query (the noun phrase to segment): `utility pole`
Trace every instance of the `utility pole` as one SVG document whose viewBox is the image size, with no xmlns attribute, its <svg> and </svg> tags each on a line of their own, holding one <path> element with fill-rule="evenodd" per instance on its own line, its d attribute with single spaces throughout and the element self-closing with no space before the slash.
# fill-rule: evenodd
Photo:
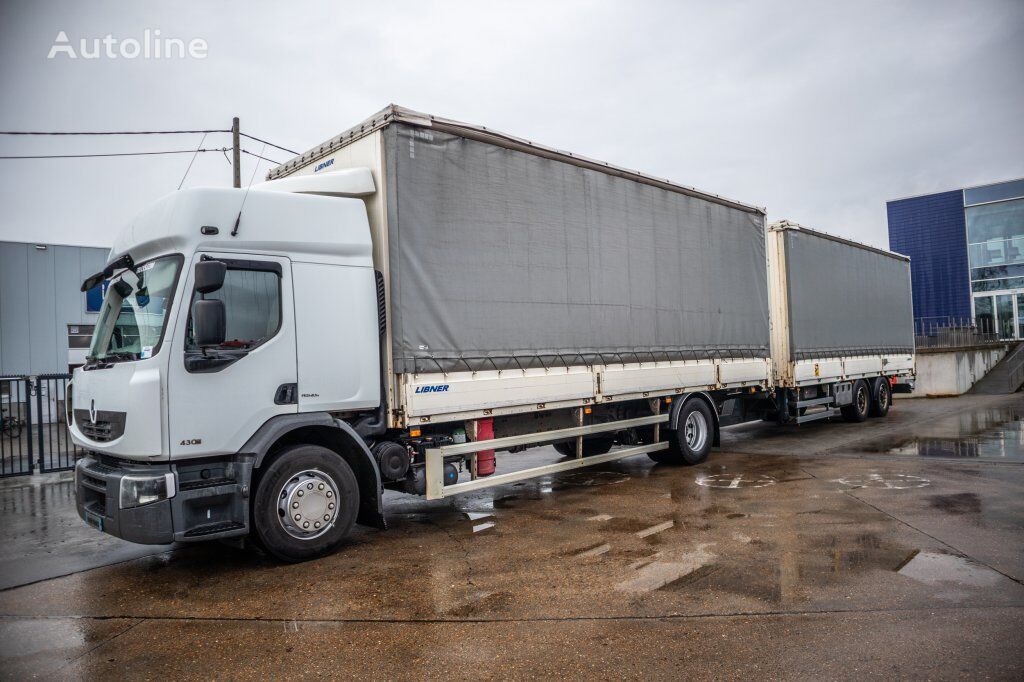
<svg viewBox="0 0 1024 682">
<path fill-rule="evenodd" d="M 237 188 L 241 188 L 240 147 L 240 131 L 239 118 L 234 116 L 232 127 L 233 153 L 232 158 L 233 164 L 233 187 Z"/>
</svg>

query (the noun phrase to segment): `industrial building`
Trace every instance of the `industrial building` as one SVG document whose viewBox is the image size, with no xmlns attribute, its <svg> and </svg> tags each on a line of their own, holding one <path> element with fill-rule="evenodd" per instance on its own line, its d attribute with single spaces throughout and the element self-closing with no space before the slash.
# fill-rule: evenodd
<svg viewBox="0 0 1024 682">
<path fill-rule="evenodd" d="M 912 260 L 912 284 L 915 321 L 919 334 L 941 326 L 958 326 L 973 320 L 978 330 L 1009 339 L 1024 339 L 1024 182 L 1024 178 L 900 199 L 887 202 L 890 249 L 910 256 Z"/>
<path fill-rule="evenodd" d="M 85 278 L 103 268 L 110 249 L 102 248 L 14 242 L 0 242 L 0 376 L 33 375 L 68 372 L 70 368 L 83 362 L 102 298 L 100 288 L 84 293 L 79 290 Z"/>
</svg>

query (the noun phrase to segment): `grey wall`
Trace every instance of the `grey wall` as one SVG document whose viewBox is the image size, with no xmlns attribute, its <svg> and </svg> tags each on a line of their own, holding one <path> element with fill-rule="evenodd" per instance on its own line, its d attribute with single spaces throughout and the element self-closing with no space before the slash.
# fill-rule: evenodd
<svg viewBox="0 0 1024 682">
<path fill-rule="evenodd" d="M 0 375 L 35 374 L 58 372 L 66 372 L 68 367 L 67 324 L 94 324 L 97 315 L 86 311 L 86 295 L 78 290 L 85 277 L 103 268 L 109 249 L 71 246 L 47 245 L 45 250 L 39 250 L 33 243 L 0 242 Z"/>
</svg>

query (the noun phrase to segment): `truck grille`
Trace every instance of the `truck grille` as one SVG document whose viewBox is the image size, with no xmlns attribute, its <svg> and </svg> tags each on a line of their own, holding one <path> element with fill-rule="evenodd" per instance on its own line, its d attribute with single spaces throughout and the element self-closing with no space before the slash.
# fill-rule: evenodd
<svg viewBox="0 0 1024 682">
<path fill-rule="evenodd" d="M 111 411 L 95 411 L 95 421 L 90 419 L 89 410 L 75 409 L 74 414 L 75 422 L 82 434 L 87 438 L 96 442 L 108 442 L 121 437 L 125 429 L 126 413 Z"/>
</svg>

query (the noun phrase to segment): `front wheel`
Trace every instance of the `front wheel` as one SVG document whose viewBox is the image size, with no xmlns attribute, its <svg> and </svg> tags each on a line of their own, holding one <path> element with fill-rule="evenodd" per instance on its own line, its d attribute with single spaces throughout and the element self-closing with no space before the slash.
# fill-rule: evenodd
<svg viewBox="0 0 1024 682">
<path fill-rule="evenodd" d="M 678 429 L 669 432 L 669 449 L 648 453 L 649 457 L 658 463 L 695 465 L 706 460 L 712 445 L 714 429 L 714 417 L 710 408 L 702 399 L 694 398 L 684 404 L 678 417 Z"/>
<path fill-rule="evenodd" d="M 841 410 L 842 417 L 849 422 L 862 422 L 867 418 L 870 409 L 871 397 L 870 390 L 867 382 L 861 379 L 855 382 L 853 388 L 853 400 L 852 404 L 842 407 Z"/>
<path fill-rule="evenodd" d="M 357 482 L 350 466 L 334 451 L 316 445 L 297 445 L 286 448 L 275 455 L 270 463 L 261 468 L 252 505 L 252 530 L 258 543 L 278 559 L 289 562 L 305 561 L 326 554 L 338 546 L 350 532 L 358 513 L 359 493 Z"/>
</svg>

